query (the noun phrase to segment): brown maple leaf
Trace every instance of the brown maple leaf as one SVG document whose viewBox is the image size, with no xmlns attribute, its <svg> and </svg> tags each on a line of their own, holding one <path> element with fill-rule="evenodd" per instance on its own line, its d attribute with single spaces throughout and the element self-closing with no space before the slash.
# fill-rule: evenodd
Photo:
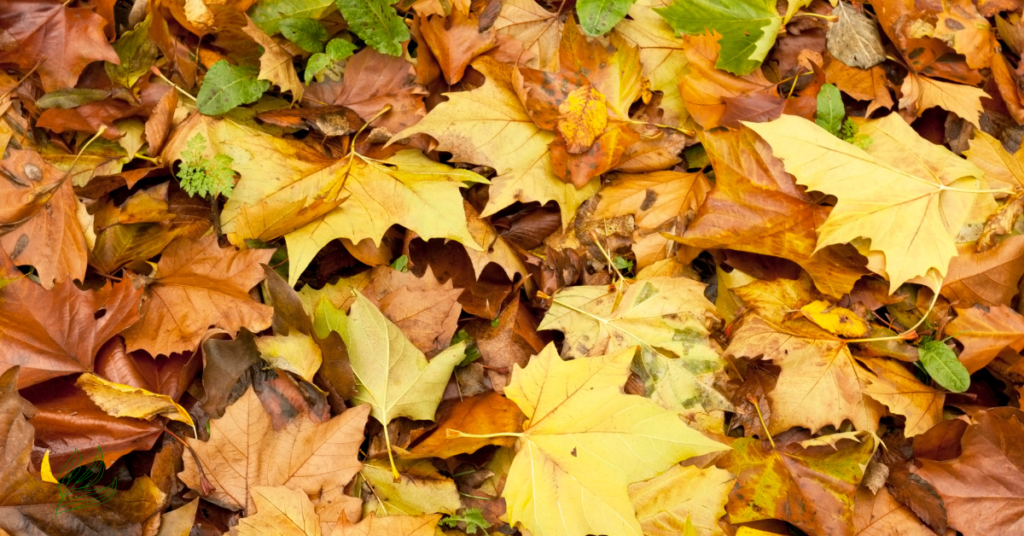
<svg viewBox="0 0 1024 536">
<path fill-rule="evenodd" d="M 130 352 L 141 348 L 154 355 L 195 350 L 209 328 L 215 326 L 234 334 L 242 327 L 255 331 L 260 331 L 270 326 L 273 313 L 272 308 L 254 301 L 248 294 L 249 290 L 266 277 L 260 264 L 269 262 L 273 249 L 237 251 L 232 248 L 220 249 L 216 236 L 211 234 L 204 238 L 193 240 L 179 238 L 166 247 L 157 266 L 155 277 L 146 277 L 146 297 L 143 304 L 141 321 L 123 333 Z"/>
</svg>

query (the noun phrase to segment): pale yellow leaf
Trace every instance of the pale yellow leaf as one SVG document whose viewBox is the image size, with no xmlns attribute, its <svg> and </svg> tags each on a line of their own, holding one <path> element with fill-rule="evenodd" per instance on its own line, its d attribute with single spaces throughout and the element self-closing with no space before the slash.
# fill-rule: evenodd
<svg viewBox="0 0 1024 536">
<path fill-rule="evenodd" d="M 890 411 L 906 418 L 904 433 L 907 438 L 924 433 L 943 420 L 943 407 L 945 399 L 945 392 L 925 385 L 907 368 L 895 360 L 873 357 L 857 357 L 875 373 L 871 376 L 867 376 L 867 386 L 864 391 L 874 399 L 888 407 Z"/>
<path fill-rule="evenodd" d="M 521 434 L 519 448 L 508 474 L 503 493 L 510 524 L 520 523 L 534 536 L 601 534 L 609 536 L 640 535 L 642 530 L 627 492 L 627 484 L 652 478 L 683 459 L 728 449 L 684 425 L 677 412 L 665 410 L 646 398 L 622 394 L 622 388 L 629 375 L 635 347 L 607 355 L 563 361 L 550 344 L 524 368 L 515 367 L 512 380 L 505 392 L 529 418 L 530 426 Z"/>
<path fill-rule="evenodd" d="M 796 116 L 786 115 L 770 123 L 746 123 L 771 145 L 775 156 L 783 160 L 786 170 L 795 176 L 798 183 L 812 190 L 837 196 L 838 203 L 818 231 L 817 249 L 834 244 L 848 243 L 862 237 L 871 240 L 870 249 L 883 253 L 891 292 L 910 279 L 920 276 L 941 277 L 947 270 L 950 260 L 957 254 L 955 239 L 974 202 L 982 173 L 977 167 L 947 150 L 922 138 L 895 113 L 881 119 L 862 123 L 859 131 L 873 140 L 866 151 L 839 139 L 812 122 Z"/>
<path fill-rule="evenodd" d="M 484 85 L 471 91 L 446 94 L 450 100 L 441 103 L 416 125 L 397 134 L 391 141 L 397 141 L 418 133 L 428 134 L 439 141 L 438 150 L 452 152 L 455 161 L 486 165 L 495 169 L 497 175 L 491 181 L 489 200 L 481 216 L 487 217 L 516 202 L 522 203 L 556 201 L 561 209 L 563 226 L 568 225 L 581 204 L 596 193 L 600 186 L 599 181 L 591 181 L 580 189 L 559 179 L 553 172 L 549 146 L 554 139 L 554 133 L 538 128 L 522 105 L 511 84 L 511 67 L 484 55 L 471 64 L 487 78 Z"/>
<path fill-rule="evenodd" d="M 714 306 L 704 296 L 704 284 L 685 278 L 657 277 L 638 281 L 630 286 L 621 296 L 604 286 L 568 286 L 554 295 L 552 305 L 537 329 L 544 330 L 553 329 L 565 332 L 564 353 L 568 358 L 600 355 L 640 346 L 641 354 L 634 369 L 644 381 L 648 396 L 665 408 L 678 410 L 707 411 L 714 409 L 732 409 L 726 397 L 713 387 L 715 372 L 722 369 L 724 362 L 710 343 L 708 325 L 718 321 Z"/>
<path fill-rule="evenodd" d="M 314 510 L 314 506 L 305 493 L 301 491 L 281 486 L 272 487 L 257 486 L 250 491 L 256 510 L 240 520 L 237 529 L 237 536 L 321 536 L 320 519 Z"/>
<path fill-rule="evenodd" d="M 260 352 L 260 356 L 272 367 L 294 373 L 308 382 L 312 382 L 312 378 L 322 364 L 322 354 L 320 348 L 309 335 L 293 330 L 287 335 L 275 335 L 256 338 L 256 345 Z"/>
<path fill-rule="evenodd" d="M 199 503 L 199 497 L 172 511 L 161 514 L 161 519 L 159 531 L 155 536 L 189 536 L 195 523 L 195 518 Z"/>
<path fill-rule="evenodd" d="M 629 494 L 645 536 L 673 536 L 685 531 L 688 525 L 692 527 L 694 534 L 700 536 L 719 536 L 725 534 L 717 522 L 725 513 L 725 505 L 736 478 L 727 471 L 713 467 L 703 468 L 676 465 L 664 473 L 648 481 L 631 484 L 628 489 Z"/>
<path fill-rule="evenodd" d="M 398 515 L 413 516 L 436 513 L 453 514 L 461 507 L 459 494 L 454 481 L 441 475 L 428 459 L 412 463 L 400 463 L 399 468 L 401 473 L 399 482 L 395 482 L 387 461 L 369 460 L 360 473 L 373 490 L 373 496 L 376 500 L 375 514 L 379 517 Z"/>
<path fill-rule="evenodd" d="M 161 415 L 194 427 L 194 422 L 188 412 L 168 396 L 151 392 L 144 389 L 111 382 L 89 373 L 84 373 L 74 383 L 85 392 L 93 402 L 107 413 L 115 417 L 129 417 L 150 420 Z"/>
<path fill-rule="evenodd" d="M 899 108 L 910 108 L 918 117 L 930 108 L 937 107 L 953 113 L 974 125 L 977 129 L 981 130 L 980 117 L 983 110 L 981 99 L 992 98 L 983 90 L 969 85 L 940 81 L 910 73 L 905 79 L 901 90 L 903 94 L 899 103 Z"/>
</svg>

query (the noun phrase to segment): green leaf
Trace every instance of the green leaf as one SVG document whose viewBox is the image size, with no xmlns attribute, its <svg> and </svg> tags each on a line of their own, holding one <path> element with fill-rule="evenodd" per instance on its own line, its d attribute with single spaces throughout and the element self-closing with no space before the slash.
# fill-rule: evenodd
<svg viewBox="0 0 1024 536">
<path fill-rule="evenodd" d="M 36 106 L 44 110 L 49 108 L 70 109 L 92 102 L 98 101 L 107 98 L 112 93 L 106 90 L 90 89 L 69 88 L 55 91 L 44 95 L 36 101 Z"/>
<path fill-rule="evenodd" d="M 281 33 L 289 40 L 307 52 L 316 53 L 323 52 L 324 48 L 323 42 L 330 38 L 326 28 L 316 20 L 303 18 L 288 18 L 281 20 L 280 25 Z"/>
<path fill-rule="evenodd" d="M 204 156 L 207 140 L 202 134 L 196 134 L 186 142 L 186 150 L 181 153 L 182 161 L 177 175 L 180 180 L 181 187 L 191 197 L 197 194 L 201 197 L 205 197 L 209 194 L 214 198 L 221 194 L 229 198 L 233 191 L 235 173 L 230 167 L 233 162 L 232 157 L 222 154 L 216 154 L 211 161 Z"/>
<path fill-rule="evenodd" d="M 407 255 L 402 255 L 396 259 L 392 262 L 391 267 L 396 270 L 403 272 L 407 272 L 409 259 Z"/>
<path fill-rule="evenodd" d="M 815 121 L 818 125 L 832 134 L 838 136 L 842 128 L 845 111 L 840 92 L 836 86 L 832 84 L 824 84 L 820 89 L 817 98 L 817 108 Z"/>
<path fill-rule="evenodd" d="M 271 85 L 270 81 L 264 80 L 257 80 L 258 69 L 251 67 L 233 66 L 225 60 L 220 60 L 212 66 L 206 75 L 197 97 L 198 110 L 205 115 L 218 115 L 223 114 L 240 105 L 256 102 Z"/>
<path fill-rule="evenodd" d="M 958 359 L 954 351 L 940 341 L 928 340 L 919 346 L 919 358 L 926 371 L 939 385 L 953 392 L 964 392 L 970 387 L 970 375 L 966 368 Z"/>
<path fill-rule="evenodd" d="M 357 47 L 352 43 L 343 39 L 333 39 L 326 45 L 326 53 L 317 53 L 312 55 L 307 63 L 304 75 L 304 80 L 307 85 L 312 81 L 314 77 L 318 77 L 330 68 L 337 62 L 345 59 L 352 55 Z"/>
<path fill-rule="evenodd" d="M 491 524 L 486 521 L 480 508 L 469 508 L 464 511 L 462 515 L 453 515 L 441 520 L 439 524 L 447 528 L 457 528 L 457 523 L 462 522 L 466 524 L 466 534 L 475 534 L 479 528 L 486 534 L 486 529 L 490 528 Z"/>
<path fill-rule="evenodd" d="M 636 0 L 579 0 L 576 5 L 581 27 L 586 35 L 599 36 L 611 30 L 626 14 Z"/>
<path fill-rule="evenodd" d="M 248 11 L 248 15 L 259 28 L 269 35 L 274 35 L 281 32 L 280 25 L 282 21 L 288 18 L 301 18 L 319 20 L 336 10 L 334 0 L 261 0 Z"/>
<path fill-rule="evenodd" d="M 111 81 L 129 89 L 155 64 L 159 51 L 156 44 L 149 36 L 149 31 L 151 24 L 151 14 L 134 29 L 125 33 L 112 45 L 120 60 L 120 66 L 106 61 L 104 66 L 107 74 Z"/>
<path fill-rule="evenodd" d="M 327 44 L 326 51 L 327 55 L 332 59 L 336 61 L 341 61 L 351 56 L 357 48 L 357 46 L 351 42 L 341 39 L 333 39 Z"/>
<path fill-rule="evenodd" d="M 738 75 L 745 75 L 758 68 L 775 42 L 781 22 L 773 0 L 677 0 L 671 6 L 655 9 L 677 32 L 689 35 L 702 35 L 709 29 L 714 30 L 722 36 L 719 41 L 720 52 L 716 67 Z"/>
<path fill-rule="evenodd" d="M 335 0 L 338 8 L 349 25 L 351 30 L 373 48 L 379 52 L 397 57 L 402 55 L 402 43 L 410 39 L 410 35 L 407 27 L 387 0 Z"/>
</svg>

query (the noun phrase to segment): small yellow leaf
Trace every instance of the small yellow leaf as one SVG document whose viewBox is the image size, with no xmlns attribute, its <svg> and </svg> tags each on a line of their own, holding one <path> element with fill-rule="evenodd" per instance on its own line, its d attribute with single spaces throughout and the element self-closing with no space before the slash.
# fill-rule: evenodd
<svg viewBox="0 0 1024 536">
<path fill-rule="evenodd" d="M 53 475 L 49 459 L 49 454 L 50 450 L 48 448 L 44 454 L 40 470 L 41 474 L 41 479 L 45 482 L 54 483 L 52 484 L 57 484 L 60 482 Z"/>
<path fill-rule="evenodd" d="M 608 115 L 607 104 L 604 96 L 588 84 L 573 91 L 569 94 L 559 107 L 559 117 L 556 127 L 566 140 L 567 151 L 572 154 L 580 154 L 590 148 L 594 142 L 604 131 L 608 121 Z"/>
<path fill-rule="evenodd" d="M 869 331 L 869 325 L 853 311 L 830 304 L 826 301 L 818 300 L 803 306 L 800 310 L 804 316 L 825 330 L 842 337 L 852 338 L 865 336 Z"/>
<path fill-rule="evenodd" d="M 322 354 L 320 349 L 309 335 L 294 331 L 286 335 L 280 335 L 266 336 L 256 339 L 256 345 L 262 358 L 275 368 L 292 372 L 299 376 L 308 382 L 312 382 L 312 378 L 322 364 Z"/>
<path fill-rule="evenodd" d="M 108 381 L 89 373 L 84 373 L 76 382 L 76 386 L 86 392 L 90 399 L 108 414 L 115 417 L 129 417 L 150 420 L 159 415 L 163 415 L 170 419 L 182 422 L 194 428 L 194 423 L 188 412 L 168 396 L 151 392 L 143 389 Z"/>
</svg>

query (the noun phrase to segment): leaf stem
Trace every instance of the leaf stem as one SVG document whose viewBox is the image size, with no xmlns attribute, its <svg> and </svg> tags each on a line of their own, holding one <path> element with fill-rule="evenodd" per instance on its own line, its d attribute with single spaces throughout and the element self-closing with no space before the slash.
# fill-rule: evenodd
<svg viewBox="0 0 1024 536">
<path fill-rule="evenodd" d="M 776 450 L 776 446 L 771 435 L 764 419 L 761 411 L 759 407 L 759 403 L 754 396 L 748 394 L 746 398 L 754 407 L 756 411 L 760 421 L 763 429 L 769 441 L 772 446 L 773 451 Z"/>
<path fill-rule="evenodd" d="M 175 89 L 180 93 L 185 96 L 191 99 L 192 101 L 197 102 L 196 97 L 195 97 L 179 86 L 174 83 L 163 75 L 161 71 L 155 66 L 151 66 L 151 71 L 157 76 Z"/>
<path fill-rule="evenodd" d="M 823 15 L 811 12 L 801 12 L 794 15 L 794 17 L 799 17 L 801 16 L 817 18 L 825 20 L 829 22 L 838 22 L 838 16 Z"/>
<path fill-rule="evenodd" d="M 470 438 L 480 438 L 485 439 L 503 437 L 515 437 L 520 438 L 524 437 L 524 433 L 505 432 L 490 434 L 475 434 L 467 433 L 452 429 L 446 429 L 446 438 L 453 438 L 463 437 Z"/>
<path fill-rule="evenodd" d="M 401 478 L 395 464 L 391 444 L 387 427 L 387 425 L 384 425 L 384 432 L 387 450 L 391 469 L 394 482 L 399 482 Z"/>
<path fill-rule="evenodd" d="M 927 318 L 933 309 L 940 294 L 943 281 L 936 278 L 937 287 L 932 298 L 928 308 L 918 321 L 910 328 L 901 333 L 894 336 L 873 338 L 853 339 L 846 340 L 847 343 L 856 343 L 880 341 L 895 340 L 906 340 L 917 337 L 916 330 Z"/>
</svg>

